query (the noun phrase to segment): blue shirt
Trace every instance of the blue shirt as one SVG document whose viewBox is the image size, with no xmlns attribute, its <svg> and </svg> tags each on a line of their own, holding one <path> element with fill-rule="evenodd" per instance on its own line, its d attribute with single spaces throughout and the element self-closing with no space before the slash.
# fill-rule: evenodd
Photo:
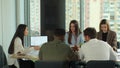
<svg viewBox="0 0 120 68">
<path fill-rule="evenodd" d="M 71 44 L 68 43 L 68 31 L 65 35 L 65 43 L 71 46 L 71 47 L 75 45 L 79 46 L 84 43 L 84 41 L 83 34 L 80 34 L 76 39 L 75 37 L 72 33 Z"/>
</svg>

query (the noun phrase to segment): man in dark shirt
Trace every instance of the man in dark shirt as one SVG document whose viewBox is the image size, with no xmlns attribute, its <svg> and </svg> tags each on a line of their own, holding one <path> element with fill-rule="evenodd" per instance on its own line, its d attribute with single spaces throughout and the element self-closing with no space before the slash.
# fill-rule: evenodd
<svg viewBox="0 0 120 68">
<path fill-rule="evenodd" d="M 64 42 L 65 30 L 63 29 L 56 29 L 54 32 L 54 40 L 50 42 L 43 44 L 41 48 L 40 49 L 39 55 L 39 59 L 45 61 L 72 61 L 77 59 L 77 57 L 69 46 L 70 45 L 65 44 Z"/>
</svg>

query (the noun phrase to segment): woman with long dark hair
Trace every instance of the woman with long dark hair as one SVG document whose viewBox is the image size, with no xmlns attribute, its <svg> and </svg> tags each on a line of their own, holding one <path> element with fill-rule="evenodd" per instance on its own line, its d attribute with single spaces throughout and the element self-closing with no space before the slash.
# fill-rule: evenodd
<svg viewBox="0 0 120 68">
<path fill-rule="evenodd" d="M 21 62 L 24 63 L 24 61 L 22 60 L 22 58 L 19 57 L 19 58 L 14 58 L 10 56 L 13 56 L 13 54 L 17 54 L 18 55 L 19 54 L 19 55 L 26 55 L 27 53 L 35 49 L 37 49 L 37 47 L 31 47 L 27 49 L 24 48 L 24 36 L 27 36 L 28 35 L 28 28 L 27 28 L 27 25 L 24 24 L 21 24 L 18 27 L 12 39 L 12 40 L 8 49 L 8 54 L 9 54 L 8 65 L 9 65 L 9 67 L 11 67 L 11 68 L 15 68 L 16 66 L 17 68 L 22 68 L 23 65 L 21 65 Z M 35 65 L 31 65 L 31 67 Z M 25 66 L 24 67 L 26 66 L 26 64 L 24 64 Z M 18 60 L 19 60 L 19 63 L 18 63 Z M 20 60 L 19 59 L 20 59 Z M 23 62 L 22 61 L 23 61 Z"/>
<path fill-rule="evenodd" d="M 80 47 L 81 44 L 84 43 L 83 36 L 79 28 L 77 20 L 72 20 L 69 25 L 69 30 L 66 34 L 65 36 L 65 40 L 66 44 L 70 45 L 70 47 L 74 47 L 76 50 L 76 47 Z"/>
</svg>

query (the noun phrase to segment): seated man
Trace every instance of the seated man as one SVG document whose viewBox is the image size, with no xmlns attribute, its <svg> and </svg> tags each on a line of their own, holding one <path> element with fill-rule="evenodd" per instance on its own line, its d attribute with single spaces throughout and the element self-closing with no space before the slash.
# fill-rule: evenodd
<svg viewBox="0 0 120 68">
<path fill-rule="evenodd" d="M 0 46 L 0 68 L 8 68 L 7 62 L 5 54 L 1 45 Z"/>
<path fill-rule="evenodd" d="M 39 55 L 39 59 L 45 61 L 70 61 L 78 59 L 76 57 L 76 56 L 68 45 L 64 43 L 64 39 L 65 31 L 64 29 L 56 29 L 54 32 L 54 40 L 50 42 L 43 44 L 40 49 Z"/>
<path fill-rule="evenodd" d="M 82 45 L 80 50 L 79 51 L 80 58 L 82 61 L 86 61 L 86 62 L 90 60 L 117 60 L 117 56 L 116 52 L 114 52 L 112 48 L 111 48 L 109 44 L 103 41 L 96 39 L 96 34 L 97 34 L 95 29 L 93 28 L 88 27 L 88 29 L 87 27 L 84 31 L 84 38 L 86 42 L 87 43 L 85 43 Z"/>
</svg>

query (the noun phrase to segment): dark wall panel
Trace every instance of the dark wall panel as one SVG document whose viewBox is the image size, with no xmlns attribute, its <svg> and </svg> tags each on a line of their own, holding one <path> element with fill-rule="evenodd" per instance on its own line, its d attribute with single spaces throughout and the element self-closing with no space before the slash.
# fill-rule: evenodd
<svg viewBox="0 0 120 68">
<path fill-rule="evenodd" d="M 41 29 L 42 35 L 48 35 L 49 37 L 49 41 L 52 40 L 51 34 L 52 35 L 53 35 L 52 32 L 54 29 L 59 28 L 65 28 L 65 0 L 41 0 Z"/>
</svg>

